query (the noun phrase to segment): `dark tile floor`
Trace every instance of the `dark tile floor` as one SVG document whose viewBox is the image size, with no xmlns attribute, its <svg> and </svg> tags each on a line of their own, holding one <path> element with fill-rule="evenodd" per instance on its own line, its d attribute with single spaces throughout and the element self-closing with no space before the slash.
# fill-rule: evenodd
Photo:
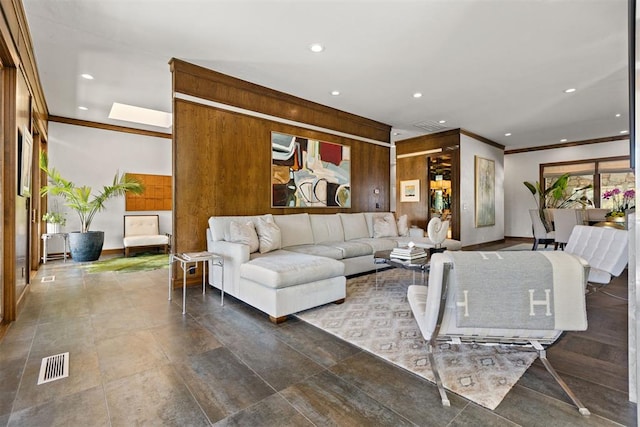
<svg viewBox="0 0 640 427">
<path fill-rule="evenodd" d="M 564 335 L 549 351 L 550 360 L 594 415 L 582 418 L 538 361 L 533 365 L 494 412 L 485 409 L 453 394 L 451 408 L 442 407 L 434 385 L 294 318 L 278 326 L 271 324 L 266 316 L 228 296 L 221 308 L 218 291 L 210 290 L 205 297 L 197 288 L 189 289 L 186 316 L 181 315 L 181 293 L 176 291 L 172 302 L 167 302 L 167 268 L 149 272 L 87 274 L 76 264 L 57 261 L 41 266 L 25 305 L 0 344 L 0 424 L 14 426 L 97 426 L 166 425 L 311 426 L 340 425 L 503 426 L 635 425 L 636 406 L 627 402 L 626 365 L 626 303 L 599 294 L 589 297 L 589 331 Z M 36 386 L 42 357 L 70 352 L 70 377 Z M 611 288 L 613 292 L 626 293 L 626 273 Z M 55 276 L 55 281 L 42 283 L 42 277 Z"/>
</svg>

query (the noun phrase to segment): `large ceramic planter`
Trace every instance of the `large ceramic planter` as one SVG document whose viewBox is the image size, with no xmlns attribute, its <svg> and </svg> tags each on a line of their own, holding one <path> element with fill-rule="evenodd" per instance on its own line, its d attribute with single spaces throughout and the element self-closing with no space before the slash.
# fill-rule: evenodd
<svg viewBox="0 0 640 427">
<path fill-rule="evenodd" d="M 90 231 L 85 233 L 77 232 L 72 232 L 68 234 L 69 243 L 72 259 L 77 262 L 96 261 L 100 256 L 104 241 L 104 231 Z"/>
</svg>

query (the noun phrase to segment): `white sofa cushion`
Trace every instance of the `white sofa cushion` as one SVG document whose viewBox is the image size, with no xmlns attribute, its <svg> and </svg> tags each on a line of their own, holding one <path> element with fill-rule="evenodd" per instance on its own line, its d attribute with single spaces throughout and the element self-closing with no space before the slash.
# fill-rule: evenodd
<svg viewBox="0 0 640 427">
<path fill-rule="evenodd" d="M 240 267 L 240 276 L 271 288 L 280 288 L 327 279 L 344 275 L 344 264 L 337 260 L 283 250 L 279 250 L 244 263 Z"/>
<path fill-rule="evenodd" d="M 344 242 L 328 242 L 324 244 L 327 246 L 331 246 L 337 248 L 342 251 L 342 257 L 343 259 L 369 255 L 373 255 L 373 248 L 369 244 L 361 242 L 353 241 L 346 241 Z"/>
<path fill-rule="evenodd" d="M 334 214 L 330 214 L 326 215 L 322 214 L 310 214 L 309 217 L 313 233 L 315 243 L 318 244 L 329 242 L 335 242 L 344 241 L 344 232 L 342 222 L 339 216 Z"/>
<path fill-rule="evenodd" d="M 254 224 L 251 220 L 247 220 L 243 221 L 231 221 L 229 225 L 229 237 L 228 241 L 248 245 L 250 253 L 258 252 L 259 247 L 259 243 Z"/>
<path fill-rule="evenodd" d="M 398 236 L 409 236 L 408 217 L 407 213 L 399 217 L 397 221 L 397 228 Z"/>
<path fill-rule="evenodd" d="M 293 252 L 302 253 L 310 255 L 321 256 L 339 260 L 343 258 L 343 253 L 340 249 L 333 247 L 325 245 L 312 244 L 310 245 L 299 245 L 287 247 L 286 249 Z"/>
<path fill-rule="evenodd" d="M 273 217 L 276 224 L 280 229 L 281 233 L 281 240 L 282 248 L 299 245 L 312 244 L 314 243 L 314 238 L 308 213 L 302 213 L 300 214 L 274 215 Z"/>
<path fill-rule="evenodd" d="M 393 219 L 394 228 L 396 234 L 393 236 L 384 236 L 387 237 L 397 237 L 397 226 L 395 222 L 395 215 L 391 212 L 364 212 L 363 214 L 365 218 L 368 231 L 368 237 L 374 237 L 374 223 L 377 218 L 389 218 L 389 217 Z"/>
<path fill-rule="evenodd" d="M 382 215 L 373 217 L 373 236 L 371 236 L 375 238 L 390 237 L 398 237 L 397 225 L 394 216 L 391 214 L 386 214 Z"/>
<path fill-rule="evenodd" d="M 223 240 L 230 241 L 230 231 L 229 229 L 231 221 L 247 221 L 251 220 L 255 223 L 257 220 L 258 216 L 213 216 L 208 219 L 209 228 L 211 231 L 211 236 L 213 241 L 219 241 Z M 272 216 L 268 214 L 264 216 Z"/>
<path fill-rule="evenodd" d="M 169 244 L 169 237 L 165 235 L 137 235 L 133 236 L 124 237 L 124 247 L 146 246 L 161 245 Z"/>
<path fill-rule="evenodd" d="M 338 215 L 341 220 L 344 232 L 344 240 L 347 241 L 355 239 L 364 238 L 370 237 L 367 226 L 367 222 L 363 213 L 355 213 L 351 214 L 339 213 Z"/>
<path fill-rule="evenodd" d="M 366 238 L 362 238 L 353 240 L 356 242 L 363 243 L 368 245 L 372 248 L 372 252 L 382 251 L 386 250 L 390 250 L 398 246 L 395 240 L 390 239 L 386 238 L 372 238 L 368 237 Z"/>
<path fill-rule="evenodd" d="M 281 232 L 279 228 L 275 223 L 271 215 L 259 217 L 255 225 L 259 240 L 259 249 L 260 253 L 265 253 L 282 248 L 281 247 Z"/>
</svg>

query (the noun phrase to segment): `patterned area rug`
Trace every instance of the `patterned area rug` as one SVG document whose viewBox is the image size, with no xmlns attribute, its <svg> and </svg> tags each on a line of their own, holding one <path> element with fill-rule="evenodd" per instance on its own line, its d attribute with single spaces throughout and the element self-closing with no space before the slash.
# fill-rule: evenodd
<svg viewBox="0 0 640 427">
<path fill-rule="evenodd" d="M 301 319 L 397 365 L 435 383 L 430 367 L 424 341 L 406 299 L 407 289 L 413 279 L 412 272 L 401 269 L 390 269 L 378 272 L 378 285 L 373 274 L 347 280 L 347 299 L 342 305 L 330 304 L 303 312 L 296 315 Z M 445 388 L 489 409 L 495 409 L 504 397 L 537 357 L 535 352 L 519 351 L 503 346 L 457 345 L 441 343 L 435 353 L 436 360 Z M 420 276 L 415 276 L 416 283 L 420 282 Z"/>
</svg>

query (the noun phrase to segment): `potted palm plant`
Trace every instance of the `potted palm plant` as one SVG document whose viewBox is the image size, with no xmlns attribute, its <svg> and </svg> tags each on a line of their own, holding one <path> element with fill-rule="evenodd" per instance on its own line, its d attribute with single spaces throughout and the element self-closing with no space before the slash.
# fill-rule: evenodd
<svg viewBox="0 0 640 427">
<path fill-rule="evenodd" d="M 144 191 L 144 187 L 138 180 L 127 175 L 116 172 L 112 183 L 103 187 L 98 194 L 93 195 L 91 186 L 78 186 L 62 177 L 60 173 L 54 168 L 49 168 L 47 155 L 43 150 L 40 154 L 39 168 L 46 173 L 48 184 L 40 189 L 40 195 L 60 196 L 64 201 L 66 206 L 77 213 L 80 220 L 81 230 L 69 233 L 69 243 L 72 259 L 79 262 L 98 260 L 104 241 L 104 231 L 90 231 L 91 224 L 96 214 L 105 208 L 105 202 L 112 197 L 123 196 L 127 191 L 136 194 L 140 194 Z"/>
</svg>

